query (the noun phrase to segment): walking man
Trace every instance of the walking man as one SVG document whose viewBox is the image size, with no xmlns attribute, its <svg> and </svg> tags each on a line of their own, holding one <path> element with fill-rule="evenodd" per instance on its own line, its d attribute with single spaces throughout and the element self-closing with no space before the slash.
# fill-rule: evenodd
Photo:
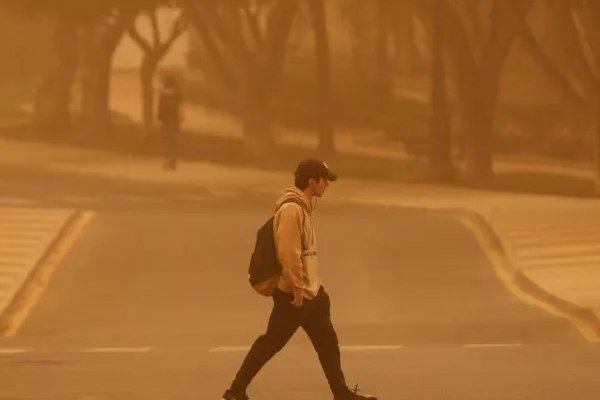
<svg viewBox="0 0 600 400">
<path fill-rule="evenodd" d="M 341 366 L 340 353 L 337 335 L 330 318 L 330 299 L 320 281 L 317 260 L 317 250 L 313 222 L 313 199 L 323 196 L 330 182 L 337 180 L 337 175 L 331 171 L 323 161 L 316 159 L 306 159 L 299 163 L 295 172 L 295 186 L 286 190 L 276 203 L 276 210 L 273 224 L 275 243 L 278 258 L 283 270 L 273 296 L 273 307 L 265 334 L 257 339 L 247 355 L 230 387 L 223 396 L 222 400 L 249 400 L 246 390 L 252 380 L 264 365 L 278 352 L 282 349 L 300 326 L 304 329 L 317 353 L 335 400 L 376 400 L 375 396 L 366 396 L 348 389 Z"/>
</svg>

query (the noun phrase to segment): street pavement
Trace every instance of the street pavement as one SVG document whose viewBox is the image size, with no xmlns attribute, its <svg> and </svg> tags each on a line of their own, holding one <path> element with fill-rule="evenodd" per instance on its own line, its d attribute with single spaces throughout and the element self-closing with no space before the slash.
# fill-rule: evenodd
<svg viewBox="0 0 600 400">
<path fill-rule="evenodd" d="M 599 383 L 594 374 L 600 360 L 594 341 L 597 330 L 598 293 L 597 246 L 598 229 L 594 224 L 600 213 L 597 201 L 459 189 L 440 186 L 339 180 L 319 204 L 319 236 L 327 288 L 332 293 L 334 318 L 340 334 L 349 381 L 389 398 L 435 398 L 530 399 L 595 398 Z M 93 210 L 97 212 L 57 270 L 45 293 L 14 337 L 0 341 L 0 373 L 10 384 L 0 388 L 0 398 L 89 399 L 216 398 L 238 365 L 247 347 L 265 325 L 269 301 L 253 295 L 243 278 L 233 278 L 232 272 L 245 268 L 254 230 L 272 210 L 272 199 L 290 184 L 290 174 L 218 166 L 207 163 L 184 163 L 176 173 L 162 171 L 160 160 L 2 140 L 0 204 L 10 216 L 36 209 Z M 257 399 L 328 398 L 317 363 L 301 333 L 252 387 Z M 286 373 L 292 364 L 296 373 Z"/>
<path fill-rule="evenodd" d="M 154 203 L 118 204 L 97 211 L 53 277 L 43 297 L 14 337 L 0 340 L 0 399 L 218 399 L 254 338 L 264 330 L 270 308 L 270 300 L 254 294 L 246 280 L 246 268 L 255 230 L 272 211 L 272 203 L 250 200 L 218 205 L 210 199 L 182 209 L 175 199 L 157 209 Z M 595 372 L 600 364 L 598 347 L 590 345 L 568 321 L 522 301 L 505 288 L 468 228 L 450 214 L 374 206 L 333 203 L 334 187 L 318 205 L 316 220 L 323 280 L 332 300 L 332 317 L 339 335 L 347 381 L 384 398 L 441 399 L 562 399 L 570 393 L 578 399 L 594 399 L 600 386 Z M 304 332 L 298 332 L 287 347 L 272 360 L 250 388 L 252 399 L 331 399 L 317 359 Z"/>
<path fill-rule="evenodd" d="M 590 341 L 595 342 L 600 336 L 600 247 L 596 238 L 600 237 L 600 225 L 595 223 L 600 217 L 600 200 L 486 191 L 426 184 L 410 184 L 342 179 L 333 186 L 332 201 L 336 202 L 447 211 L 459 216 L 473 231 L 500 274 L 505 275 L 505 282 L 523 297 L 531 295 L 548 307 L 567 315 Z M 161 160 L 151 157 L 140 157 L 42 144 L 0 140 L 0 150 L 7 156 L 1 161 L 6 172 L 25 169 L 31 174 L 43 174 L 48 189 L 41 195 L 47 204 L 64 205 L 88 203 L 84 207 L 95 208 L 104 207 L 125 197 L 134 204 L 139 199 L 125 188 L 143 186 L 144 193 L 155 193 L 145 198 L 159 204 L 172 196 L 188 204 L 208 198 L 221 202 L 234 201 L 239 198 L 265 200 L 278 195 L 284 187 L 289 186 L 291 174 L 238 167 L 226 167 L 204 162 L 184 162 L 175 173 L 161 169 Z M 56 190 L 57 184 L 65 175 L 85 186 L 90 178 L 103 179 L 112 190 L 109 195 L 96 196 L 97 188 L 71 194 L 71 203 L 65 201 L 65 194 Z M 40 194 L 30 195 L 32 188 L 22 184 L 18 189 L 17 200 L 33 202 L 40 198 Z M 561 169 L 563 173 L 581 174 L 580 170 Z M 7 204 L 12 204 L 15 196 L 7 193 Z M 181 186 L 195 189 L 181 194 Z M 59 203 L 51 203 L 54 197 Z"/>
</svg>

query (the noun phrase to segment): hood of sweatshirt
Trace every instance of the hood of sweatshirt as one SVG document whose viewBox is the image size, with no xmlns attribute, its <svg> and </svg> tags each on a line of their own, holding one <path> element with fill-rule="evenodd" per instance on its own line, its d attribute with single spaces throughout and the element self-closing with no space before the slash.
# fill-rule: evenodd
<svg viewBox="0 0 600 400">
<path fill-rule="evenodd" d="M 276 201 L 276 210 L 285 202 L 291 199 L 294 199 L 302 204 L 303 204 L 305 210 L 311 215 L 313 211 L 313 206 L 308 198 L 305 193 L 301 190 L 295 187 L 290 187 L 284 191 L 283 195 Z"/>
</svg>

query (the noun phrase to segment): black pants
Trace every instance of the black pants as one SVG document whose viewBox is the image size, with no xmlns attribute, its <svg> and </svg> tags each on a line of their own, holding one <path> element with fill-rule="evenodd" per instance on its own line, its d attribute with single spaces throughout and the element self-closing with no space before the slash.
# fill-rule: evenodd
<svg viewBox="0 0 600 400">
<path fill-rule="evenodd" d="M 178 152 L 178 141 L 179 129 L 177 126 L 166 124 L 162 126 L 163 145 L 164 149 L 165 162 L 167 166 L 174 168 L 176 167 Z"/>
<path fill-rule="evenodd" d="M 341 367 L 338 339 L 330 317 L 330 298 L 322 287 L 317 296 L 310 300 L 304 299 L 303 306 L 298 308 L 289 303 L 294 296 L 276 289 L 273 297 L 274 305 L 265 334 L 259 337 L 254 343 L 242 364 L 230 388 L 235 391 L 244 391 L 261 368 L 278 352 L 283 348 L 300 326 L 305 330 L 317 353 L 322 367 L 331 389 L 334 394 L 343 391 L 347 388 L 344 376 Z"/>
</svg>

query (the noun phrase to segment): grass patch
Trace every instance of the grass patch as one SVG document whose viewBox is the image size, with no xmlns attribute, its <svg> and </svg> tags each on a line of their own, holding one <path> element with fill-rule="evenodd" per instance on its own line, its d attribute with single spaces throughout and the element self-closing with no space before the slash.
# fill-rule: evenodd
<svg viewBox="0 0 600 400">
<path fill-rule="evenodd" d="M 32 116 L 31 112 L 23 107 L 29 104 L 32 108 L 35 90 L 34 81 L 29 81 L 7 80 L 5 81 L 0 81 L 0 125 L 2 126 L 19 124 L 31 120 Z"/>
<path fill-rule="evenodd" d="M 266 170 L 287 171 L 291 174 L 300 159 L 312 156 L 318 156 L 317 151 L 298 146 L 286 145 L 280 145 L 271 151 L 258 157 L 248 154 L 243 139 L 217 137 L 205 135 L 189 134 L 182 137 L 181 155 L 184 159 L 208 161 L 217 164 L 222 165 L 255 168 Z M 395 160 L 373 157 L 338 153 L 326 158 L 329 165 L 343 178 L 350 178 L 389 181 L 401 181 L 416 180 L 420 178 L 412 164 Z"/>
<path fill-rule="evenodd" d="M 494 180 L 493 190 L 506 191 L 522 193 L 540 194 L 555 195 L 571 197 L 589 197 L 593 196 L 594 188 L 594 181 L 589 179 L 552 173 L 530 172 L 513 172 L 509 173 L 497 174 Z"/>
<path fill-rule="evenodd" d="M 252 156 L 247 152 L 244 139 L 221 137 L 185 132 L 180 136 L 180 159 L 191 161 L 205 161 L 224 166 L 252 168 L 268 171 L 282 171 L 292 173 L 298 161 L 303 158 L 317 155 L 317 151 L 295 146 L 280 146 L 260 157 Z M 29 125 L 3 130 L 3 136 L 18 140 L 57 143 L 79 148 L 95 149 L 124 154 L 161 157 L 163 153 L 162 141 L 158 135 L 146 139 L 142 137 L 139 126 L 135 124 L 116 125 L 112 133 L 94 137 L 86 137 L 79 135 L 42 136 L 35 133 Z M 426 163 L 408 162 L 367 156 L 347 154 L 336 154 L 326 158 L 328 163 L 339 175 L 341 179 L 355 178 L 374 181 L 407 182 L 421 182 L 428 181 Z M 493 183 L 487 190 L 521 193 L 553 195 L 584 198 L 593 196 L 594 181 L 590 179 L 548 172 L 512 171 L 505 173 L 497 173 Z M 436 183 L 459 188 L 462 184 L 457 181 Z"/>
</svg>

